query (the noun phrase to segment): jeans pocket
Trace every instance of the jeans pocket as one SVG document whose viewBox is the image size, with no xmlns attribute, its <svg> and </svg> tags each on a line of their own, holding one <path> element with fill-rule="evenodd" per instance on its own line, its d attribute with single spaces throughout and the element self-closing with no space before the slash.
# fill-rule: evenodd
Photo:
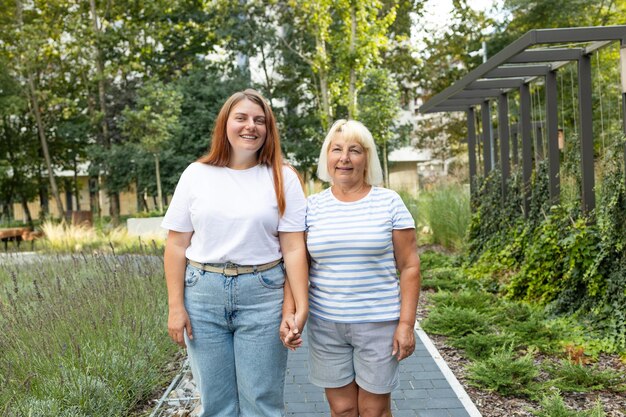
<svg viewBox="0 0 626 417">
<path fill-rule="evenodd" d="M 185 272 L 185 287 L 193 287 L 198 281 L 201 275 L 200 270 L 190 265 L 187 265 Z"/>
<path fill-rule="evenodd" d="M 257 273 L 258 278 L 261 285 L 267 288 L 272 289 L 278 289 L 283 287 L 285 282 L 285 274 L 284 269 L 282 263 L 266 271 L 260 272 Z"/>
</svg>

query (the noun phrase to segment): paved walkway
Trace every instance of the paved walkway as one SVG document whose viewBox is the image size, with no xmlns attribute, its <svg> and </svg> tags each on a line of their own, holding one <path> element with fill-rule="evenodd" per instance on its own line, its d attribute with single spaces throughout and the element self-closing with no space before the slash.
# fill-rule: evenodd
<svg viewBox="0 0 626 417">
<path fill-rule="evenodd" d="M 392 393 L 392 403 L 393 417 L 482 417 L 465 391 L 449 369 L 428 337 L 420 328 L 416 328 L 416 350 L 412 356 L 402 361 L 400 367 L 400 387 Z M 303 346 L 294 352 L 289 352 L 285 394 L 287 417 L 328 417 L 330 412 L 322 389 L 311 384 L 308 379 L 308 348 L 305 328 Z M 152 412 L 151 417 L 172 417 L 182 415 L 196 416 L 197 411 L 198 397 L 187 361 L 181 371 L 172 382 Z"/>
<path fill-rule="evenodd" d="M 392 408 L 394 417 L 480 417 L 480 414 L 468 396 L 447 366 L 426 334 L 418 327 L 414 354 L 400 363 L 400 387 L 392 393 Z M 305 330 L 303 347 L 289 354 L 285 396 L 287 417 L 329 417 L 330 411 L 322 389 L 311 384 L 308 380 L 308 349 Z"/>
</svg>

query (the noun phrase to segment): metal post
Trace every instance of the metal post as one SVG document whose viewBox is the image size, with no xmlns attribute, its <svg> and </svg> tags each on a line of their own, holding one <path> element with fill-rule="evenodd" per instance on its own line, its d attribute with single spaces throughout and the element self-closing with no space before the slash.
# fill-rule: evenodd
<svg viewBox="0 0 626 417">
<path fill-rule="evenodd" d="M 543 143 L 542 132 L 542 127 L 540 122 L 534 122 L 535 142 L 535 152 L 536 170 L 540 169 L 539 168 L 539 162 L 544 159 Z"/>
<path fill-rule="evenodd" d="M 626 135 L 626 39 L 622 39 L 619 52 L 620 56 L 621 72 L 620 70 L 622 81 L 622 121 L 623 125 L 624 135 Z M 626 142 L 624 145 L 624 181 L 626 181 Z"/>
<path fill-rule="evenodd" d="M 512 157 L 513 163 L 516 167 L 519 163 L 518 137 L 518 125 L 516 124 L 511 124 L 510 127 L 511 137 L 512 153 Z"/>
<path fill-rule="evenodd" d="M 485 177 L 490 173 L 493 167 L 493 164 L 491 156 L 492 149 L 491 136 L 491 120 L 490 113 L 489 100 L 485 100 L 481 106 L 482 126 L 483 148 L 483 153 L 484 171 Z"/>
<path fill-rule="evenodd" d="M 500 147 L 500 161 L 502 177 L 502 194 L 503 200 L 506 196 L 507 183 L 510 176 L 510 159 L 509 136 L 508 126 L 509 127 L 508 115 L 509 111 L 508 106 L 508 98 L 505 92 L 498 97 L 498 132 Z"/>
<path fill-rule="evenodd" d="M 525 216 L 528 216 L 530 209 L 531 180 L 532 170 L 532 148 L 531 125 L 531 117 L 530 113 L 531 107 L 529 84 L 523 84 L 520 88 L 520 117 L 519 132 L 521 133 L 522 145 L 522 164 L 523 174 L 524 210 Z"/>
<path fill-rule="evenodd" d="M 469 166 L 470 184 L 470 190 L 471 194 L 475 194 L 475 186 L 477 166 L 476 161 L 476 139 L 475 116 L 474 107 L 469 107 L 467 111 L 468 146 Z"/>
<path fill-rule="evenodd" d="M 556 71 L 550 71 L 546 76 L 546 128 L 548 144 L 549 178 L 549 183 L 550 199 L 552 204 L 558 204 L 560 191 L 560 181 L 559 177 L 560 169 L 560 159 L 558 143 L 558 122 L 557 79 Z"/>
<path fill-rule="evenodd" d="M 578 61 L 578 76 L 580 131 L 581 169 L 582 177 L 582 210 L 587 213 L 595 208 L 594 180 L 594 160 L 593 137 L 592 114 L 592 83 L 591 62 L 590 55 L 583 55 Z"/>
</svg>

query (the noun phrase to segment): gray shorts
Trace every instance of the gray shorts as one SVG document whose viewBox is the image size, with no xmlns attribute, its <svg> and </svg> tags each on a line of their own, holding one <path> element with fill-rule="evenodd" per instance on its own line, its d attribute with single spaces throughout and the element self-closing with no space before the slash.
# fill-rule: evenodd
<svg viewBox="0 0 626 417">
<path fill-rule="evenodd" d="M 315 385 L 325 388 L 337 388 L 345 386 L 355 380 L 358 386 L 373 394 L 387 394 L 399 386 L 399 362 L 396 357 L 392 356 L 393 344 L 393 337 L 398 321 L 367 323 L 336 323 L 315 318 L 311 316 L 307 324 L 309 340 L 309 357 L 310 381 Z"/>
</svg>

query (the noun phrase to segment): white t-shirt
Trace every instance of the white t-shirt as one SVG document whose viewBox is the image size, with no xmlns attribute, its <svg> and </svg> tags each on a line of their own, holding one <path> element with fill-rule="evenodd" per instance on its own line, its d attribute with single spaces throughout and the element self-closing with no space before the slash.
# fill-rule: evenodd
<svg viewBox="0 0 626 417">
<path fill-rule="evenodd" d="M 220 263 L 231 262 L 243 265 L 259 265 L 282 258 L 277 232 L 302 232 L 305 228 L 306 200 L 297 175 L 288 167 L 283 167 L 283 176 L 286 207 L 284 215 L 280 217 L 274 188 L 273 175 L 269 166 L 260 165 L 244 170 L 237 170 L 194 162 L 188 166 L 182 174 L 161 226 L 166 229 L 181 232 L 193 232 L 190 245 L 186 251 L 186 258 L 201 263 Z"/>
<path fill-rule="evenodd" d="M 311 259 L 309 297 L 310 315 L 323 320 L 344 323 L 359 323 L 398 320 L 400 312 L 400 289 L 396 269 L 393 242 L 393 230 L 416 228 L 414 220 L 400 197 L 395 191 L 373 186 L 368 195 L 355 202 L 342 202 L 333 195 L 330 188 L 308 198 L 307 217 L 307 246 Z"/>
</svg>

